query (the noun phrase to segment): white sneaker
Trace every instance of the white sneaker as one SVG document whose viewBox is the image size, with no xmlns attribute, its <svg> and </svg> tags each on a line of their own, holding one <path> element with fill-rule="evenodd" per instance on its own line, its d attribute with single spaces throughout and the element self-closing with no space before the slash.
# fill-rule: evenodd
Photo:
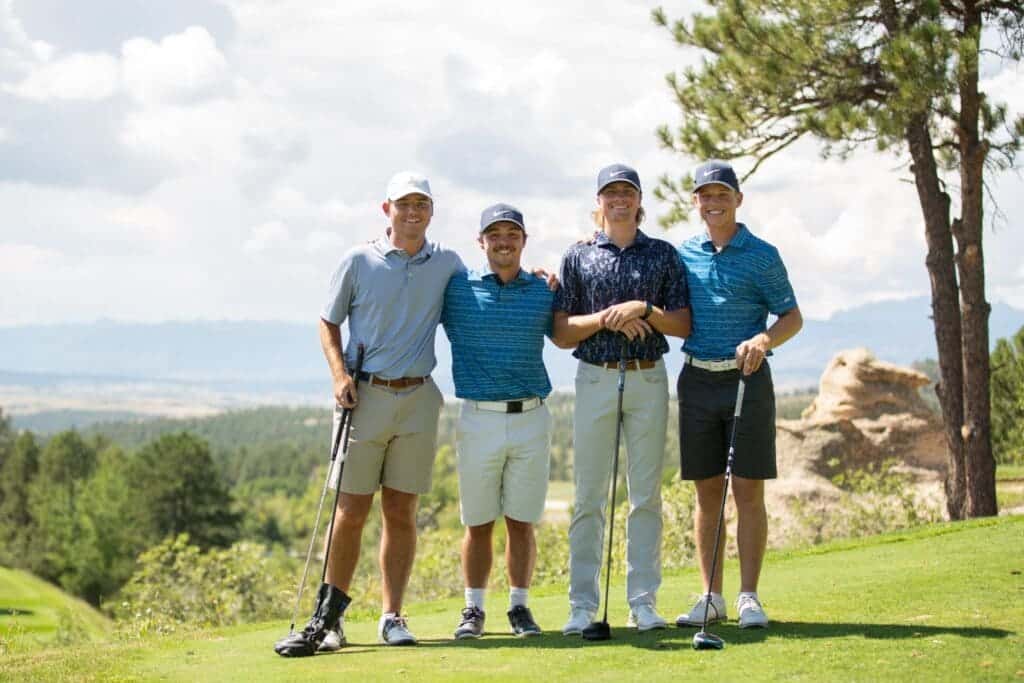
<svg viewBox="0 0 1024 683">
<path fill-rule="evenodd" d="M 391 616 L 385 615 L 380 618 L 378 629 L 379 643 L 386 645 L 412 645 L 416 644 L 417 640 L 409 630 L 407 623 L 404 617 L 396 615 Z"/>
<path fill-rule="evenodd" d="M 755 594 L 741 594 L 737 600 L 738 619 L 740 628 L 762 628 L 767 627 L 769 620 L 761 604 Z"/>
<path fill-rule="evenodd" d="M 664 629 L 667 625 L 665 619 L 658 613 L 653 605 L 649 604 L 641 604 L 631 609 L 630 613 L 626 626 L 629 628 L 637 628 L 640 632 L 658 629 Z"/>
<path fill-rule="evenodd" d="M 707 594 L 703 594 L 697 601 L 689 613 L 685 613 L 678 616 L 675 624 L 680 627 L 695 626 L 700 628 L 703 624 Z M 719 594 L 713 592 L 710 606 L 707 611 L 707 622 L 710 624 L 720 622 L 727 619 L 725 599 Z"/>
<path fill-rule="evenodd" d="M 572 608 L 569 619 L 562 630 L 563 635 L 581 635 L 583 630 L 593 622 L 594 613 L 584 608 Z"/>
<path fill-rule="evenodd" d="M 318 652 L 330 652 L 337 651 L 348 643 L 344 634 L 344 617 L 340 616 L 335 626 L 328 629 L 327 633 L 324 639 L 317 649 Z"/>
</svg>

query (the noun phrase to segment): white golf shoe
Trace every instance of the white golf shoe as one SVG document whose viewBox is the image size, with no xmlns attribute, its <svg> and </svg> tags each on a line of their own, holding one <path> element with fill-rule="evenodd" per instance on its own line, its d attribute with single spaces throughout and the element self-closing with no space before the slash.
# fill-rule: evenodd
<svg viewBox="0 0 1024 683">
<path fill-rule="evenodd" d="M 762 628 L 767 627 L 769 620 L 760 602 L 755 594 L 747 593 L 743 593 L 738 596 L 737 602 L 738 620 L 740 628 Z"/>
<path fill-rule="evenodd" d="M 666 621 L 656 610 L 654 606 L 650 604 L 641 604 L 632 608 L 626 625 L 629 628 L 636 628 L 640 632 L 658 629 L 664 629 L 666 626 Z"/>
<path fill-rule="evenodd" d="M 344 632 L 344 616 L 340 616 L 335 626 L 328 629 L 324 639 L 317 649 L 318 652 L 331 652 L 336 651 L 347 644 L 347 641 Z"/>
<path fill-rule="evenodd" d="M 704 619 L 706 600 L 706 594 L 703 594 L 697 601 L 689 613 L 685 613 L 678 616 L 675 624 L 680 627 L 686 627 L 690 626 L 701 627 Z M 707 611 L 707 620 L 709 624 L 725 621 L 727 617 L 726 606 L 723 596 L 717 593 L 712 593 L 711 603 Z"/>
<path fill-rule="evenodd" d="M 581 635 L 583 630 L 593 622 L 594 612 L 588 610 L 584 608 L 572 608 L 569 619 L 562 630 L 563 635 Z"/>
</svg>

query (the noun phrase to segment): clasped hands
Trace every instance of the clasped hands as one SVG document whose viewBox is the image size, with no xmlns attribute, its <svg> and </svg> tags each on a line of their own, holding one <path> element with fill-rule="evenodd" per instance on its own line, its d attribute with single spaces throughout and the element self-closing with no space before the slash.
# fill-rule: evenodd
<svg viewBox="0 0 1024 683">
<path fill-rule="evenodd" d="M 640 319 L 646 313 L 647 305 L 645 301 L 635 300 L 609 306 L 600 313 L 601 328 L 624 334 L 630 340 L 643 339 L 655 330 L 647 321 Z"/>
</svg>

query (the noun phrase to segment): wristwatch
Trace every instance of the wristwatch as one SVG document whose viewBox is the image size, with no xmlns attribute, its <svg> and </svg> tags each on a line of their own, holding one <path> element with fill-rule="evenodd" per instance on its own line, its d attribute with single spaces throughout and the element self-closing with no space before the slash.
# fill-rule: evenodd
<svg viewBox="0 0 1024 683">
<path fill-rule="evenodd" d="M 640 319 L 646 321 L 650 316 L 653 310 L 653 306 L 651 302 L 647 300 L 646 304 L 646 308 L 645 312 Z"/>
</svg>

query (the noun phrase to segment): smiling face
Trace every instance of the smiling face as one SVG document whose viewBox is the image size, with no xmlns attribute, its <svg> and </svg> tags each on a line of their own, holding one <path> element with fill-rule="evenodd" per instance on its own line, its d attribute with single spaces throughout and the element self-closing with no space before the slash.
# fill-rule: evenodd
<svg viewBox="0 0 1024 683">
<path fill-rule="evenodd" d="M 702 187 L 693 194 L 693 203 L 698 212 L 701 219 L 710 230 L 730 230 L 735 226 L 737 209 L 742 203 L 743 195 L 729 187 L 718 183 L 712 183 Z"/>
<path fill-rule="evenodd" d="M 489 265 L 492 271 L 496 272 L 519 269 L 522 252 L 526 242 L 526 233 L 516 224 L 509 221 L 500 221 L 489 226 L 480 236 L 478 240 L 487 257 Z"/>
<path fill-rule="evenodd" d="M 632 184 L 625 182 L 614 182 L 604 187 L 597 196 L 598 209 L 607 223 L 615 223 L 638 222 L 641 202 L 641 194 Z"/>
<path fill-rule="evenodd" d="M 405 241 L 415 243 L 423 240 L 433 212 L 433 205 L 431 199 L 425 195 L 413 193 L 397 199 L 384 202 L 382 207 L 390 222 L 392 233 Z"/>
</svg>

